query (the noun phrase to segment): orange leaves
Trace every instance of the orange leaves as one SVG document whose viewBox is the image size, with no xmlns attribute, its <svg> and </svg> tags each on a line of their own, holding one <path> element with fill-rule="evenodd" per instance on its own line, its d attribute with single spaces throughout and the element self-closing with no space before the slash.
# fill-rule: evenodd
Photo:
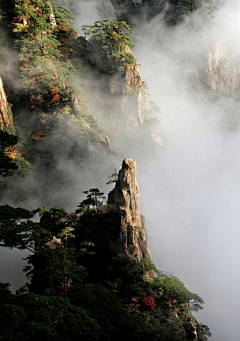
<svg viewBox="0 0 240 341">
<path fill-rule="evenodd" d="M 51 95 L 57 94 L 57 90 L 54 88 L 52 88 L 51 91 Z"/>
<path fill-rule="evenodd" d="M 32 139 L 37 140 L 41 140 L 45 134 L 43 131 L 39 131 L 35 133 L 32 137 Z"/>
<path fill-rule="evenodd" d="M 116 210 L 116 207 L 114 205 L 110 204 L 107 204 L 102 206 L 102 210 L 104 213 L 111 212 Z"/>
<path fill-rule="evenodd" d="M 17 157 L 17 152 L 15 151 L 11 152 L 8 152 L 8 156 L 12 159 L 16 159 Z"/>
<path fill-rule="evenodd" d="M 42 98 L 37 96 L 32 95 L 28 97 L 30 97 L 30 102 L 37 101 L 39 103 L 43 103 L 44 101 Z M 33 109 L 35 106 L 36 105 L 33 105 L 29 108 Z"/>
<path fill-rule="evenodd" d="M 56 94 L 56 96 L 55 94 L 51 100 L 51 103 L 55 103 L 55 104 L 59 102 L 60 100 L 60 98 L 58 94 Z"/>
<path fill-rule="evenodd" d="M 57 92 L 59 92 L 54 88 L 52 89 L 51 90 L 51 95 L 53 96 L 50 102 L 50 103 L 55 104 L 59 102 L 60 101 L 60 97 Z"/>
</svg>

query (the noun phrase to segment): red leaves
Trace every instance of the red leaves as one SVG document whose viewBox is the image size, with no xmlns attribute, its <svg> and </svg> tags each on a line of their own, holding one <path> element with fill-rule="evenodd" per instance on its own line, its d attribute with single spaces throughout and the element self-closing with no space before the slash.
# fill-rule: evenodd
<svg viewBox="0 0 240 341">
<path fill-rule="evenodd" d="M 57 90 L 54 88 L 52 88 L 51 91 L 51 95 L 57 94 Z"/>
<path fill-rule="evenodd" d="M 180 325 L 180 322 L 175 322 L 174 328 L 177 329 L 179 329 Z"/>
<path fill-rule="evenodd" d="M 55 94 L 51 100 L 51 103 L 56 103 L 60 101 L 60 99 L 59 95 L 56 94 L 56 96 Z"/>
<path fill-rule="evenodd" d="M 57 93 L 57 91 L 54 87 L 51 91 L 51 95 L 53 96 L 51 100 L 51 103 L 54 104 L 58 103 L 60 101 L 60 97 Z"/>
<path fill-rule="evenodd" d="M 153 293 L 152 296 L 147 296 L 149 295 L 145 292 L 141 294 L 145 297 L 143 298 L 145 306 L 150 306 L 152 310 L 154 310 L 156 306 L 155 300 L 154 296 L 155 298 L 156 294 L 157 293 Z"/>
</svg>

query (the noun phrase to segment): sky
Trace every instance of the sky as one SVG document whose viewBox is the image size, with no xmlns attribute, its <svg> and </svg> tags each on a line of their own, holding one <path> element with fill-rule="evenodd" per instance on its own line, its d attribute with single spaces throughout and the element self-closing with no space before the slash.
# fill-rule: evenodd
<svg viewBox="0 0 240 341">
<path fill-rule="evenodd" d="M 196 18 L 196 23 L 193 28 L 186 23 L 172 30 L 166 29 L 160 16 L 136 30 L 136 47 L 134 52 L 141 65 L 142 78 L 148 85 L 148 91 L 163 113 L 159 116 L 164 142 L 164 146 L 157 158 L 149 163 L 146 174 L 139 174 L 138 179 L 140 188 L 142 213 L 145 214 L 148 229 L 149 243 L 154 262 L 158 269 L 174 274 L 184 283 L 189 290 L 200 295 L 205 301 L 204 310 L 196 315 L 199 321 L 209 326 L 212 334 L 211 341 L 234 341 L 238 332 L 239 308 L 238 303 L 240 296 L 239 290 L 240 278 L 239 270 L 240 262 L 239 240 L 240 242 L 239 177 L 240 158 L 239 154 L 240 140 L 239 127 L 229 130 L 228 112 L 233 113 L 233 117 L 237 117 L 239 112 L 238 104 L 227 98 L 220 99 L 211 103 L 194 89 L 191 78 L 200 55 L 207 61 L 207 48 L 211 42 L 218 40 L 227 43 L 231 60 L 236 61 L 239 57 L 240 6 L 236 4 L 232 8 L 225 7 L 215 13 L 215 17 L 209 27 L 202 27 Z"/>
<path fill-rule="evenodd" d="M 207 63 L 208 47 L 215 41 L 225 42 L 229 49 L 229 55 L 233 63 L 239 59 L 240 49 L 240 4 L 233 4 L 217 11 L 211 23 L 203 26 L 197 12 L 193 18 L 194 26 L 189 25 L 189 21 L 170 29 L 164 25 L 163 13 L 147 22 L 136 23 L 133 40 L 136 46 L 133 52 L 141 66 L 142 79 L 147 83 L 150 97 L 161 109 L 159 117 L 164 145 L 152 159 L 138 152 L 136 158 L 138 170 L 137 178 L 140 189 L 141 199 L 140 208 L 146 219 L 150 248 L 154 262 L 158 269 L 176 275 L 189 290 L 199 295 L 205 301 L 204 310 L 197 314 L 197 320 L 209 326 L 212 333 L 211 341 L 235 341 L 238 334 L 240 290 L 239 292 L 240 276 L 238 269 L 240 265 L 240 212 L 239 208 L 240 198 L 240 179 L 239 175 L 240 161 L 240 134 L 236 119 L 238 115 L 238 103 L 226 96 L 212 102 L 194 87 L 194 74 L 200 58 L 203 63 Z M 82 25 L 91 24 L 100 19 L 104 19 L 104 14 L 97 0 L 77 0 L 75 25 L 79 32 Z M 22 262 L 23 252 L 8 250 L 4 257 L 14 262 L 3 267 L 1 273 L 5 276 L 1 281 L 16 281 L 7 269 L 14 268 L 14 273 Z M 89 182 L 88 189 L 105 174 L 111 174 L 110 170 L 102 167 L 98 176 L 98 169 L 91 171 L 84 183 Z M 73 175 L 79 184 L 83 178 L 75 170 Z M 71 173 L 70 165 L 64 170 Z"/>
</svg>

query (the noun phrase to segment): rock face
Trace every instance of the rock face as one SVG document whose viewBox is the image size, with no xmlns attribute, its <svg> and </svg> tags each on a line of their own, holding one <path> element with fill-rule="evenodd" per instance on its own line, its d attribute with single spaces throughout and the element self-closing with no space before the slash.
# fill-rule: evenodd
<svg viewBox="0 0 240 341">
<path fill-rule="evenodd" d="M 115 251 L 121 259 L 130 259 L 135 263 L 139 263 L 144 258 L 151 260 L 151 254 L 148 245 L 148 240 L 144 215 L 140 214 L 139 203 L 140 198 L 139 189 L 136 179 L 136 161 L 130 158 L 123 159 L 122 167 L 119 173 L 115 188 L 108 194 L 108 204 L 113 205 L 118 210 L 120 219 L 120 230 L 119 237 L 114 243 L 113 247 Z"/>
<path fill-rule="evenodd" d="M 216 40 L 209 44 L 208 49 L 208 55 L 207 60 L 205 64 L 205 68 L 201 68 L 199 71 L 199 80 L 201 85 L 213 88 L 215 90 L 221 90 L 219 91 L 229 90 L 234 91 L 239 90 L 239 83 L 236 72 L 235 68 L 232 62 L 228 52 L 228 46 L 223 42 L 219 40 Z M 219 0 L 211 0 L 207 2 L 204 0 L 195 0 L 195 6 L 200 8 L 204 19 L 208 21 L 212 20 L 213 11 L 220 6 L 231 2 L 232 0 L 225 1 Z"/>
<path fill-rule="evenodd" d="M 111 1 L 112 0 L 101 0 L 102 4 L 101 2 L 100 13 L 102 13 L 105 19 L 109 19 L 113 21 L 116 21 L 117 19 L 115 13 L 114 7 Z"/>
<path fill-rule="evenodd" d="M 200 81 L 207 84 L 207 86 L 211 87 L 215 90 L 219 90 L 224 91 L 222 90 L 228 89 L 234 91 L 239 89 L 239 82 L 237 77 L 235 68 L 228 55 L 228 49 L 226 44 L 220 41 L 216 41 L 209 47 L 208 52 L 208 58 L 206 67 L 205 72 L 200 74 Z"/>
<path fill-rule="evenodd" d="M 193 341 L 198 341 L 199 339 L 198 340 L 196 325 L 192 322 L 194 321 L 189 321 L 188 323 L 184 325 L 184 328 L 187 334 L 187 339 Z"/>
<path fill-rule="evenodd" d="M 10 108 L 8 108 L 8 104 L 6 95 L 3 84 L 2 78 L 0 76 L 0 129 L 3 130 L 8 130 L 8 128 L 13 127 L 13 119 L 12 114 Z"/>
<path fill-rule="evenodd" d="M 147 107 L 146 93 L 142 83 L 140 71 L 136 62 L 132 67 L 125 71 L 124 77 L 121 78 L 117 77 L 112 77 L 110 80 L 110 91 L 116 100 L 116 95 L 119 95 L 118 104 L 115 108 L 115 113 L 116 119 L 121 120 L 123 125 L 128 131 L 134 128 L 142 126 L 146 118 L 146 111 Z M 130 48 L 127 48 L 127 53 L 131 53 Z"/>
</svg>

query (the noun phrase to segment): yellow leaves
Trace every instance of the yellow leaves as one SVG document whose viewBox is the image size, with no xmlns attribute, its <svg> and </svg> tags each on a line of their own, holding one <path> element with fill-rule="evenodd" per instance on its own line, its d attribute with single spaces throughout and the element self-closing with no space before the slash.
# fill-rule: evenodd
<svg viewBox="0 0 240 341">
<path fill-rule="evenodd" d="M 68 105 L 67 105 L 63 108 L 63 112 L 65 115 L 69 115 L 71 111 L 71 107 Z"/>
<path fill-rule="evenodd" d="M 12 159 L 18 158 L 17 157 L 17 152 L 15 151 L 11 152 L 8 152 L 8 156 Z"/>
<path fill-rule="evenodd" d="M 20 23 L 16 23 L 16 28 L 13 29 L 13 32 L 21 32 L 25 30 L 26 29 L 28 29 L 28 26 L 24 26 L 24 25 Z"/>
<path fill-rule="evenodd" d="M 133 297 L 132 300 L 133 302 L 137 302 L 139 299 L 139 297 Z"/>
</svg>

